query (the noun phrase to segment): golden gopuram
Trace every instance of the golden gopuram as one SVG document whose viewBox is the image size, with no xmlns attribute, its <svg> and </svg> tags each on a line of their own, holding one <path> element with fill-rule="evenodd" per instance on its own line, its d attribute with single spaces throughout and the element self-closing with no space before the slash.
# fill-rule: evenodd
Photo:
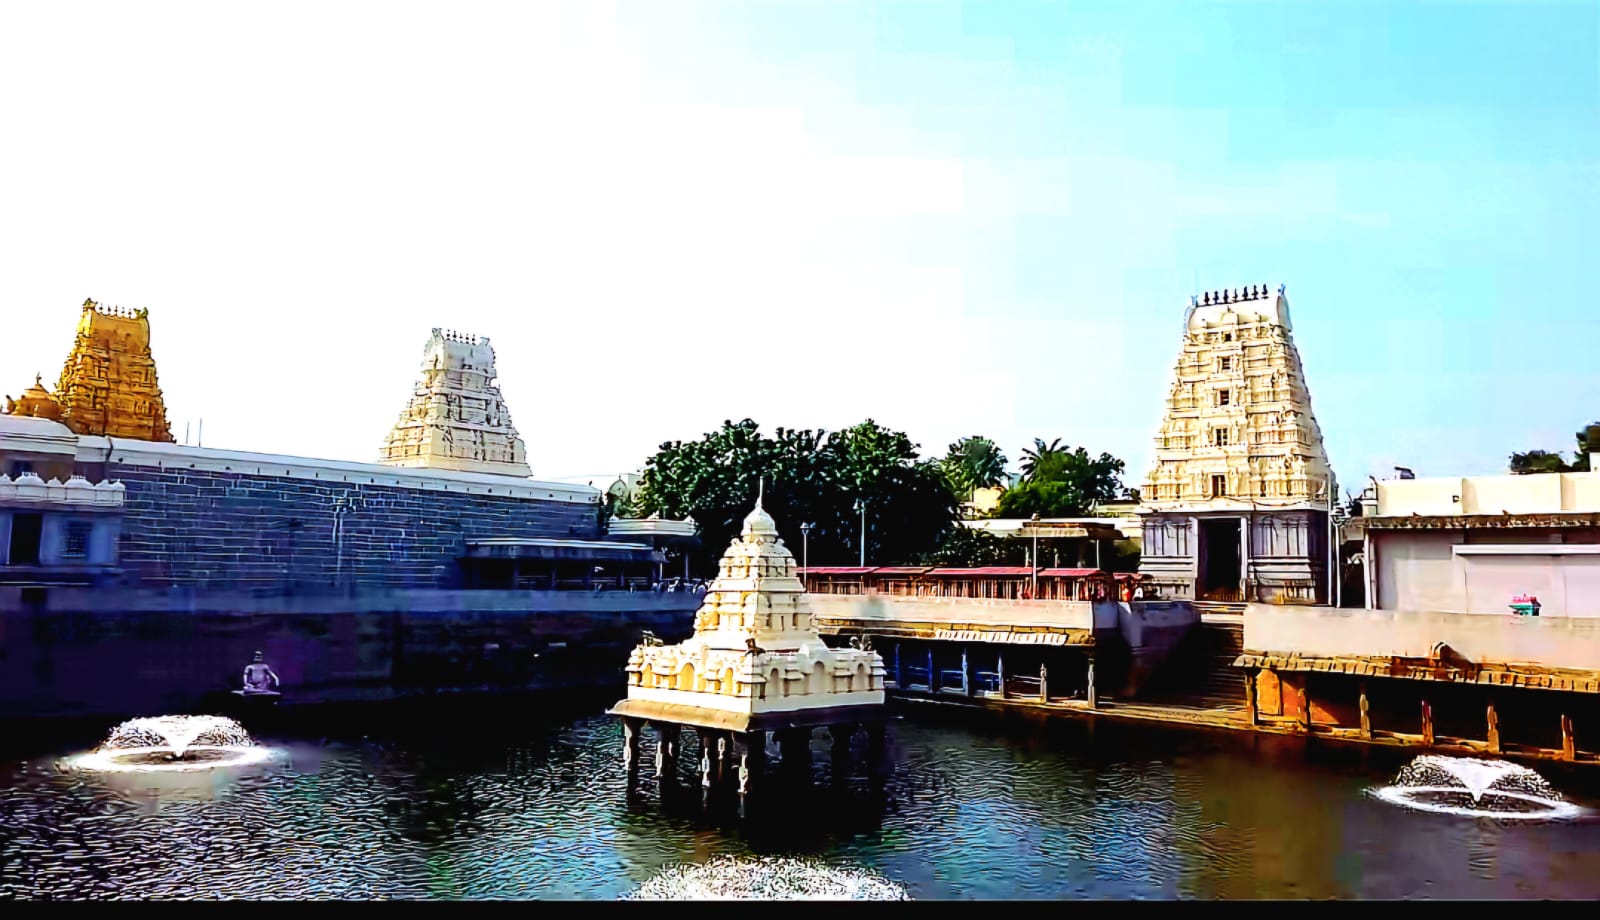
<svg viewBox="0 0 1600 920">
<path fill-rule="evenodd" d="M 53 392 L 46 391 L 39 376 L 19 401 L 6 396 L 3 411 L 7 414 L 33 416 L 59 421 L 75 433 L 152 441 L 173 442 L 152 353 L 147 310 L 104 307 L 89 298 L 84 302 L 73 345 Z"/>
</svg>

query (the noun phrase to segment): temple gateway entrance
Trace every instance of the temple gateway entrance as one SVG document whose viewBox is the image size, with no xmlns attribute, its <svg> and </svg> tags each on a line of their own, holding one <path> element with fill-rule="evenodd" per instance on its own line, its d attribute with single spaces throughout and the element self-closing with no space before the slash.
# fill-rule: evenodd
<svg viewBox="0 0 1600 920">
<path fill-rule="evenodd" d="M 1200 541 L 1196 598 L 1200 600 L 1235 601 L 1243 599 L 1242 586 L 1241 523 L 1239 518 L 1220 518 L 1199 521 Z"/>
</svg>

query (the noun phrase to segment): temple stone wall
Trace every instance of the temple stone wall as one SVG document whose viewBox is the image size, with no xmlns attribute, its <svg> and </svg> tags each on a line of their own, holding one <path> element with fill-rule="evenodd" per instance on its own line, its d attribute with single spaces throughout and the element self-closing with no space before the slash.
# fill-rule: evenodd
<svg viewBox="0 0 1600 920">
<path fill-rule="evenodd" d="M 113 717 L 227 709 L 253 651 L 261 650 L 282 681 L 282 706 L 387 700 L 450 691 L 608 688 L 614 692 L 626 682 L 621 665 L 643 628 L 673 640 L 689 633 L 698 594 L 546 591 L 373 591 L 354 598 L 255 598 L 237 592 L 104 591 L 50 587 L 41 605 L 24 603 L 19 589 L 0 586 L 0 629 L 5 665 L 0 671 L 0 721 L 88 716 Z"/>
<path fill-rule="evenodd" d="M 468 539 L 515 538 L 600 539 L 601 531 L 596 506 L 580 503 L 436 491 L 411 488 L 109 463 L 102 474 L 126 485 L 120 559 L 129 583 L 157 586 L 175 584 L 225 589 L 326 590 L 338 587 L 439 588 L 458 584 L 457 562 Z"/>
</svg>

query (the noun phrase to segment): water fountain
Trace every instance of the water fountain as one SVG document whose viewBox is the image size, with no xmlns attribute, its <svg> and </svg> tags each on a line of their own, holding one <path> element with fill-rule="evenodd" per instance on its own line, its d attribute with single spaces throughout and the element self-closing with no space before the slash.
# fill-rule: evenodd
<svg viewBox="0 0 1600 920">
<path fill-rule="evenodd" d="M 119 772 L 140 771 L 186 771 L 238 766 L 262 762 L 272 756 L 272 750 L 257 745 L 244 728 L 235 720 L 218 716 L 177 715 L 131 719 L 117 726 L 97 749 L 74 759 L 73 764 L 82 769 Z"/>
<path fill-rule="evenodd" d="M 1416 810 L 1455 815 L 1513 820 L 1570 819 L 1581 815 L 1584 810 L 1564 799 L 1542 776 L 1530 769 L 1505 761 L 1423 754 L 1400 770 L 1393 784 L 1374 790 L 1374 795 L 1387 802 Z"/>
<path fill-rule="evenodd" d="M 776 857 L 746 858 L 721 856 L 700 864 L 674 866 L 661 872 L 625 898 L 647 900 L 908 900 L 909 896 L 902 886 L 862 869 L 832 866 L 818 862 Z"/>
</svg>

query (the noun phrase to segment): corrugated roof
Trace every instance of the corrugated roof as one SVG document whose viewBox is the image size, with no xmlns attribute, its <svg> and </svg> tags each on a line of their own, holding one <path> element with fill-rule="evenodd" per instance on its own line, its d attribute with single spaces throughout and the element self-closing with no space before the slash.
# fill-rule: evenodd
<svg viewBox="0 0 1600 920">
<path fill-rule="evenodd" d="M 929 570 L 926 574 L 939 577 L 989 577 L 1012 576 L 1025 576 L 1033 573 L 1033 569 L 1020 566 L 992 566 L 973 568 L 936 568 Z"/>
<path fill-rule="evenodd" d="M 797 567 L 797 573 L 803 575 L 859 575 L 871 573 L 877 570 L 875 567 L 825 566 L 807 568 L 803 567 Z"/>
<path fill-rule="evenodd" d="M 1039 572 L 1040 577 L 1065 577 L 1076 578 L 1106 574 L 1100 570 L 1089 568 L 1047 568 Z"/>
</svg>

